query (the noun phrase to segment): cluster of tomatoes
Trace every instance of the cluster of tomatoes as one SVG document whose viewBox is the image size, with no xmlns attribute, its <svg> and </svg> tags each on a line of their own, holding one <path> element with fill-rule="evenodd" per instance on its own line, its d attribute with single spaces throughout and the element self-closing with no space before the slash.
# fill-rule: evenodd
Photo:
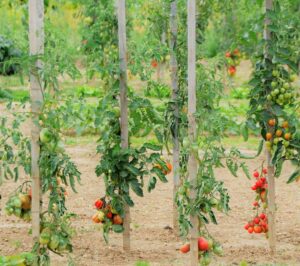
<svg viewBox="0 0 300 266">
<path fill-rule="evenodd" d="M 61 226 L 61 228 L 55 227 L 57 228 L 55 228 L 48 226 L 42 226 L 40 235 L 39 239 L 39 243 L 41 246 L 45 246 L 49 249 L 58 253 L 62 253 L 65 251 L 71 252 L 72 250 L 71 238 L 72 234 L 71 230 L 66 227 Z"/>
<path fill-rule="evenodd" d="M 255 217 L 249 221 L 248 222 L 244 227 L 250 234 L 255 233 L 267 233 L 268 231 L 268 221 L 266 213 L 265 215 L 265 211 L 268 207 L 267 202 L 267 196 L 268 184 L 266 176 L 267 172 L 267 169 L 262 167 L 261 173 L 257 172 L 259 171 L 254 171 L 253 176 L 256 180 L 254 185 L 250 188 L 256 193 L 256 197 L 254 203 L 253 201 L 253 206 L 256 213 Z M 261 207 L 264 210 L 259 214 Z"/>
<path fill-rule="evenodd" d="M 282 144 L 287 149 L 290 145 L 290 141 L 292 140 L 293 128 L 290 128 L 289 122 L 284 120 L 282 121 L 274 119 L 270 119 L 268 122 L 269 129 L 265 136 L 266 142 L 266 147 L 271 151 L 273 144 L 275 145 Z M 289 157 L 289 155 L 293 155 L 288 153 L 290 152 L 286 152 L 286 156 Z"/>
<path fill-rule="evenodd" d="M 96 200 L 94 205 L 97 210 L 97 212 L 93 215 L 92 219 L 94 222 L 95 223 L 100 223 L 104 224 L 109 223 L 115 225 L 123 225 L 123 220 L 121 216 L 114 210 L 109 202 L 106 202 L 105 197 L 104 198 L 98 199 Z"/>
<path fill-rule="evenodd" d="M 296 96 L 295 90 L 290 82 L 294 82 L 296 80 L 296 76 L 294 75 L 287 76 L 283 74 L 285 72 L 278 68 L 278 69 L 272 71 L 273 80 L 271 84 L 272 91 L 267 95 L 267 100 L 272 102 L 281 106 L 285 106 L 294 103 Z"/>
<path fill-rule="evenodd" d="M 9 215 L 14 215 L 24 220 L 25 221 L 30 221 L 31 219 L 31 205 L 32 199 L 31 188 L 24 192 L 20 191 L 10 197 L 6 204 L 5 209 L 6 214 Z"/>
<path fill-rule="evenodd" d="M 211 261 L 211 255 L 212 251 L 215 255 L 222 256 L 223 254 L 223 250 L 220 244 L 219 244 L 215 242 L 211 239 L 210 238 L 206 239 L 206 238 L 202 236 L 198 238 L 198 248 L 199 254 L 201 258 L 201 265 L 209 265 Z M 188 253 L 190 250 L 190 245 L 189 243 L 185 243 L 180 249 L 181 253 Z"/>
<path fill-rule="evenodd" d="M 241 54 L 239 50 L 240 49 L 234 49 L 232 52 L 228 51 L 227 51 L 225 55 L 226 59 L 227 69 L 229 76 L 234 76 L 236 73 L 236 68 L 240 63 L 241 58 Z"/>
</svg>

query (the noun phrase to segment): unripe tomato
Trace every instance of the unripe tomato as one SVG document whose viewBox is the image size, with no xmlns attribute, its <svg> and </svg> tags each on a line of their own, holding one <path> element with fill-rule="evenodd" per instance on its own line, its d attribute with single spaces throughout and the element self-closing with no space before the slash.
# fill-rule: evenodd
<svg viewBox="0 0 300 266">
<path fill-rule="evenodd" d="M 283 129 L 284 128 L 288 128 L 289 126 L 289 125 L 288 121 L 284 121 L 282 124 Z"/>
<path fill-rule="evenodd" d="M 283 133 L 282 130 L 278 129 L 278 131 L 277 129 L 275 134 L 277 137 L 281 137 Z"/>
<path fill-rule="evenodd" d="M 276 120 L 275 119 L 271 119 L 268 121 L 268 125 L 272 127 L 275 126 L 276 122 Z"/>
<path fill-rule="evenodd" d="M 268 140 L 268 141 L 272 139 L 272 133 L 268 132 L 266 135 L 266 140 Z"/>
</svg>

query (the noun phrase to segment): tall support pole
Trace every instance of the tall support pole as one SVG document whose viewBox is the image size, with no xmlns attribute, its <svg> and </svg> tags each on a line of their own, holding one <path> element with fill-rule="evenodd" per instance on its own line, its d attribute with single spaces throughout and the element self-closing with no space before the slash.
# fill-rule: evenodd
<svg viewBox="0 0 300 266">
<path fill-rule="evenodd" d="M 41 187 L 39 165 L 38 160 L 39 162 L 40 152 L 39 137 L 40 129 L 38 125 L 39 115 L 41 113 L 43 101 L 43 94 L 41 82 L 38 75 L 38 70 L 42 68 L 42 62 L 37 59 L 34 67 L 31 68 L 30 77 L 31 113 L 32 111 L 31 140 L 31 164 L 32 186 L 32 232 L 34 240 L 38 239 L 40 232 L 41 194 Z M 30 55 L 35 56 L 42 55 L 44 52 L 44 0 L 29 0 L 29 33 Z"/>
<path fill-rule="evenodd" d="M 267 162 L 268 174 L 268 215 L 269 233 L 268 231 L 269 237 L 269 245 L 271 253 L 274 254 L 276 251 L 276 223 L 275 219 L 276 215 L 275 192 L 275 186 L 274 167 L 271 162 L 272 157 L 270 152 L 267 148 L 266 151 Z M 268 30 L 268 26 L 270 23 L 269 19 L 265 19 L 264 38 L 267 43 L 266 45 L 265 52 L 265 58 L 269 58 L 268 44 L 271 40 L 271 34 L 269 28 Z M 265 0 L 265 10 L 266 12 L 273 9 L 273 0 Z"/>
<path fill-rule="evenodd" d="M 120 99 L 121 121 L 121 144 L 122 148 L 127 149 L 129 144 L 128 129 L 128 111 L 127 88 L 127 60 L 126 56 L 127 52 L 126 35 L 126 0 L 118 0 L 118 25 L 119 47 L 120 69 Z M 130 210 L 128 205 L 126 205 L 125 208 L 124 228 L 123 239 L 123 248 L 126 252 L 130 250 Z"/>
<path fill-rule="evenodd" d="M 188 0 L 188 40 L 188 120 L 189 126 L 188 128 L 190 141 L 194 142 L 196 138 L 196 121 L 195 117 L 196 107 L 196 4 L 195 0 Z M 191 235 L 191 266 L 195 266 L 198 265 L 198 242 L 197 244 L 198 230 L 199 223 L 197 216 L 191 215 L 190 219 L 192 224 Z M 195 188 L 197 177 L 197 160 L 194 153 L 192 151 L 189 156 L 188 165 L 188 174 L 190 182 Z M 194 188 L 191 191 L 191 198 L 195 198 L 196 196 Z"/>
<path fill-rule="evenodd" d="M 178 96 L 179 92 L 177 71 L 178 67 L 177 59 L 176 54 L 176 46 L 178 30 L 177 19 L 177 0 L 171 2 L 170 23 L 171 36 L 170 41 L 170 48 L 171 54 L 170 61 L 171 75 L 172 95 L 172 99 L 174 103 L 174 115 L 175 119 L 174 123 L 173 148 L 173 183 L 174 181 L 173 188 L 173 227 L 176 234 L 178 234 L 178 217 L 177 206 L 175 200 L 177 190 L 180 184 L 180 170 L 179 161 L 180 157 L 179 136 L 179 113 Z"/>
</svg>

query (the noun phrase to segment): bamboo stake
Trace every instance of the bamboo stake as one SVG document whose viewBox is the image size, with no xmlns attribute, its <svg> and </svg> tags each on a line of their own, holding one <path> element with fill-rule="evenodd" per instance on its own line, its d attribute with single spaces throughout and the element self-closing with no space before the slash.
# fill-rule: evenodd
<svg viewBox="0 0 300 266">
<path fill-rule="evenodd" d="M 127 88 L 127 60 L 126 56 L 127 52 L 126 35 L 126 0 L 118 0 L 118 24 L 119 46 L 120 68 L 120 99 L 121 121 L 121 144 L 122 148 L 127 149 L 129 144 L 128 133 L 128 111 Z M 123 248 L 126 252 L 130 250 L 130 209 L 128 205 L 126 205 L 125 208 L 124 228 L 123 239 Z"/>
<path fill-rule="evenodd" d="M 269 237 L 269 244 L 270 250 L 272 254 L 275 254 L 276 250 L 276 214 L 275 191 L 275 186 L 274 167 L 271 162 L 272 157 L 270 152 L 267 148 L 266 153 L 267 160 L 268 176 L 267 174 L 268 182 L 268 217 L 269 233 L 268 231 Z M 265 21 L 264 38 L 267 42 L 271 41 L 271 34 L 268 28 L 270 22 L 267 18 Z M 273 6 L 273 0 L 265 0 L 265 11 L 272 10 Z M 268 43 L 265 49 L 265 58 L 269 58 L 268 49 Z"/>
<path fill-rule="evenodd" d="M 177 19 L 177 0 L 171 3 L 170 22 L 171 37 L 170 42 L 171 57 L 170 58 L 171 77 L 172 93 L 172 99 L 174 102 L 174 114 L 175 120 L 173 142 L 173 183 L 174 181 L 173 188 L 173 227 L 176 234 L 178 234 L 179 229 L 178 226 L 178 217 L 177 206 L 175 200 L 177 190 L 180 184 L 180 175 L 179 171 L 180 171 L 179 161 L 180 157 L 179 136 L 179 116 L 178 95 L 179 91 L 178 84 L 178 80 L 177 73 L 178 65 L 176 55 L 176 46 L 178 30 Z"/>
<path fill-rule="evenodd" d="M 40 230 L 41 196 L 39 164 L 40 149 L 39 138 L 40 129 L 38 125 L 39 115 L 41 113 L 43 101 L 43 93 L 41 83 L 38 74 L 38 69 L 42 68 L 42 63 L 40 60 L 36 60 L 35 65 L 31 70 L 30 75 L 31 108 L 32 115 L 31 136 L 31 164 L 32 186 L 32 233 L 35 241 L 39 238 Z M 44 52 L 44 0 L 29 0 L 29 31 L 30 53 L 31 56 L 42 55 Z"/>
<path fill-rule="evenodd" d="M 188 52 L 188 111 L 189 133 L 190 142 L 194 142 L 196 137 L 196 120 L 194 115 L 196 111 L 196 4 L 195 0 L 188 0 Z M 190 219 L 192 224 L 191 235 L 191 265 L 194 266 L 198 265 L 198 245 L 197 241 L 198 235 L 198 226 L 199 222 L 197 216 L 191 215 Z M 196 185 L 197 175 L 197 161 L 194 153 L 192 151 L 189 156 L 188 165 L 188 173 L 190 182 L 194 186 Z M 195 191 L 193 188 L 191 191 L 191 198 L 195 198 Z"/>
</svg>

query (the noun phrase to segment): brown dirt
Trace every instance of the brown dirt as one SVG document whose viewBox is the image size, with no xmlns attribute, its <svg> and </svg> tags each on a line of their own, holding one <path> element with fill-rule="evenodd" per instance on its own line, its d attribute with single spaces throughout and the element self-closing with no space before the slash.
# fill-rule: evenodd
<svg viewBox="0 0 300 266">
<path fill-rule="evenodd" d="M 73 223 L 78 233 L 74 239 L 74 252 L 72 256 L 77 265 L 96 265 L 133 266 L 138 261 L 148 261 L 152 265 L 168 266 L 173 265 L 189 265 L 189 255 L 181 254 L 178 250 L 183 241 L 175 236 L 173 231 L 164 227 L 172 225 L 172 175 L 169 176 L 170 181 L 167 185 L 159 183 L 156 190 L 150 194 L 146 193 L 144 198 L 138 198 L 134 197 L 136 204 L 132 210 L 131 239 L 132 251 L 128 253 L 122 252 L 122 235 L 111 234 L 109 245 L 105 245 L 100 229 L 91 222 L 91 217 L 93 213 L 93 203 L 96 198 L 104 194 L 104 186 L 102 180 L 94 175 L 94 169 L 99 158 L 95 153 L 95 146 L 92 142 L 90 145 L 72 147 L 68 147 L 68 151 L 77 164 L 82 174 L 82 186 L 78 186 L 78 194 L 70 192 L 68 203 L 69 210 L 79 215 Z M 268 252 L 268 243 L 263 235 L 250 235 L 242 228 L 246 221 L 252 216 L 251 205 L 255 194 L 249 189 L 252 183 L 241 174 L 239 178 L 232 177 L 227 170 L 222 169 L 218 170 L 218 178 L 224 181 L 231 197 L 231 210 L 229 215 L 218 214 L 219 226 L 211 225 L 210 230 L 217 240 L 224 244 L 224 256 L 213 260 L 212 265 L 238 265 L 242 261 L 246 261 L 251 265 L 260 265 L 264 263 L 282 263 L 286 265 L 300 265 L 300 216 L 299 212 L 300 206 L 300 183 L 295 183 L 288 186 L 285 182 L 288 175 L 292 170 L 287 165 L 277 183 L 276 199 L 278 206 L 277 218 L 278 240 L 278 252 L 276 256 L 271 256 Z M 31 249 L 31 239 L 27 233 L 30 228 L 30 224 L 25 224 L 16 218 L 5 216 L 2 211 L 0 218 L 0 255 L 7 255 Z M 7 180 L 0 189 L 3 198 L 1 203 L 3 207 L 11 191 L 16 188 L 17 184 Z M 67 257 L 52 256 L 52 265 L 67 265 Z M 261 163 L 261 159 L 248 161 L 251 170 Z"/>
</svg>

